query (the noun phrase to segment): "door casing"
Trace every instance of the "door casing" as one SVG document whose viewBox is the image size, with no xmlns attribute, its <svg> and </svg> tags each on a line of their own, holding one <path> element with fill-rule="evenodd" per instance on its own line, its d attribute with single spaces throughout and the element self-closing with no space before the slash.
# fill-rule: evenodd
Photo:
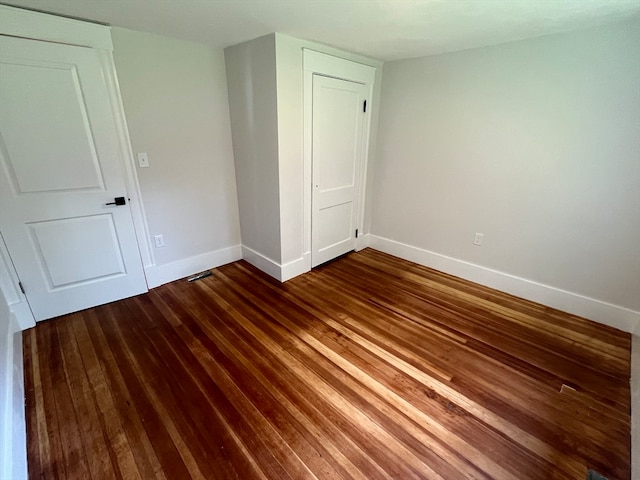
<svg viewBox="0 0 640 480">
<path fill-rule="evenodd" d="M 304 255 L 309 271 L 311 267 L 312 233 L 311 215 L 312 211 L 312 155 L 313 75 L 316 74 L 366 85 L 368 89 L 368 105 L 363 122 L 363 148 L 359 182 L 361 186 L 357 200 L 356 225 L 360 232 L 363 231 L 367 176 L 371 123 L 371 106 L 376 72 L 376 68 L 366 65 L 305 48 L 303 49 L 304 117 L 303 187 L 303 241 Z"/>
</svg>

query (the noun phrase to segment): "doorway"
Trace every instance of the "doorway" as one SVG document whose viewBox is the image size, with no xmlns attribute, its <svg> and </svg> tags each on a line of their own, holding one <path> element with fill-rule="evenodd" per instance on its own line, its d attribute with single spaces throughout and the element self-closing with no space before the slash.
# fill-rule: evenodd
<svg viewBox="0 0 640 480">
<path fill-rule="evenodd" d="M 375 75 L 375 68 L 317 52 L 304 50 L 305 87 L 305 163 L 306 177 L 310 215 L 307 225 L 312 268 L 355 249 L 363 224 L 366 165 L 368 149 L 370 118 L 370 102 Z"/>
<path fill-rule="evenodd" d="M 0 36 L 0 156 L 0 230 L 35 320 L 42 320 L 145 292 L 147 288 L 127 194 L 120 137 L 112 108 L 102 52 L 91 48 L 19 38 Z"/>
</svg>

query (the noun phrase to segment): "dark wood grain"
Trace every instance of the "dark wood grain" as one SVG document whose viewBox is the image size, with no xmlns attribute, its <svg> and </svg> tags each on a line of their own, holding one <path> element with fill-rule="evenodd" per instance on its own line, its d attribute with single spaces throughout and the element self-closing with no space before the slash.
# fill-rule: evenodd
<svg viewBox="0 0 640 480">
<path fill-rule="evenodd" d="M 368 249 L 329 263 L 282 285 L 243 261 L 215 269 L 212 276 L 196 282 L 177 281 L 133 298 L 47 321 L 24 333 L 25 376 L 29 472 L 33 479 L 350 479 L 584 479 L 589 467 L 613 479 L 630 479 L 630 336 L 625 333 Z"/>
</svg>

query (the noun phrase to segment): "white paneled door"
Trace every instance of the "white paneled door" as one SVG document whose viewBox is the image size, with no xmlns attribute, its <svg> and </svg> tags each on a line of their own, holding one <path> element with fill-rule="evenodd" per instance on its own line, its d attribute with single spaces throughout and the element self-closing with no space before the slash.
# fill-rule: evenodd
<svg viewBox="0 0 640 480">
<path fill-rule="evenodd" d="M 147 289 L 126 192 L 122 163 L 122 151 L 103 71 L 102 52 L 89 48 L 0 36 L 0 229 L 36 320 L 46 319 L 141 293 Z M 115 197 L 124 197 L 124 205 L 116 205 Z"/>
<path fill-rule="evenodd" d="M 364 130 L 365 110 L 364 106 L 369 90 L 368 86 L 359 83 L 313 74 L 312 136 L 312 242 L 312 267 L 316 266 L 354 249 L 356 245 L 356 230 L 364 156 Z"/>
</svg>

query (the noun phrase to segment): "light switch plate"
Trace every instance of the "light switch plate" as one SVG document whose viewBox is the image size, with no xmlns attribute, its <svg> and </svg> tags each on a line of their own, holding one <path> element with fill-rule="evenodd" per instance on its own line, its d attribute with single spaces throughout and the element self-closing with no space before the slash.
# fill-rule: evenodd
<svg viewBox="0 0 640 480">
<path fill-rule="evenodd" d="M 146 153 L 138 153 L 137 155 L 138 163 L 140 168 L 144 168 L 149 167 L 149 163 L 148 154 Z"/>
<path fill-rule="evenodd" d="M 156 248 L 160 248 L 165 246 L 163 234 L 159 234 L 154 236 L 154 243 Z"/>
</svg>

